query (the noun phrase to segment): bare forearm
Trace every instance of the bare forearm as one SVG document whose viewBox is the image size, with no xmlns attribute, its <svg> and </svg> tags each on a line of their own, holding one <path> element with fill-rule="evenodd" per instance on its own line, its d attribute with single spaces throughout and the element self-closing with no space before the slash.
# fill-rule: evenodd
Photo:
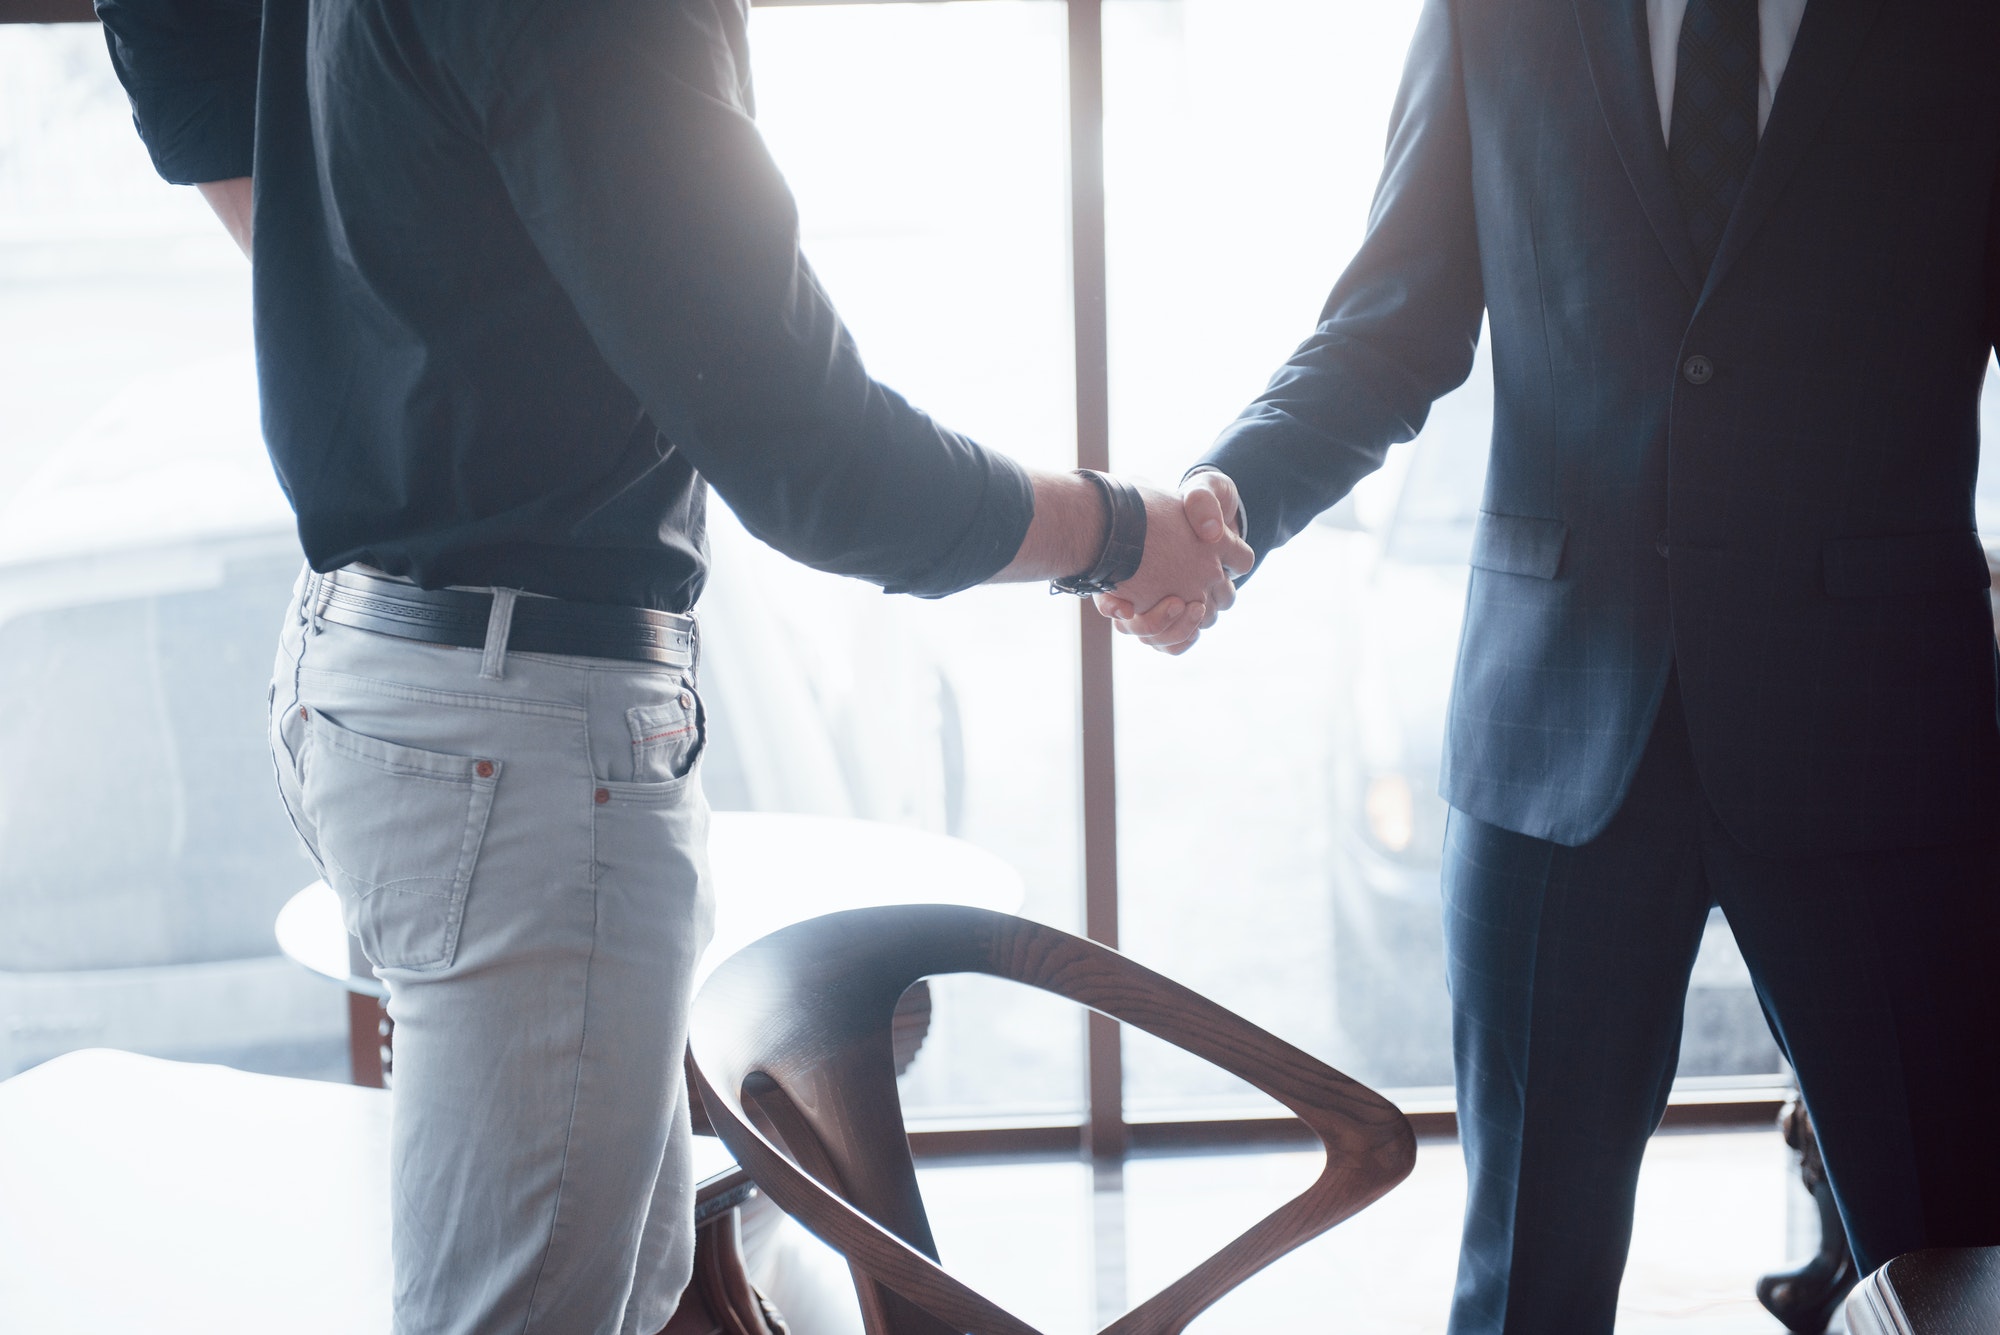
<svg viewBox="0 0 2000 1335">
<path fill-rule="evenodd" d="M 198 183 L 196 187 L 248 259 L 252 254 L 253 191 L 251 178 L 246 176 L 216 181 Z"/>
<path fill-rule="evenodd" d="M 1018 582 L 1046 580 L 1079 574 L 1093 566 L 1104 544 L 1106 519 L 1098 490 L 1092 482 L 1076 474 L 1031 470 L 1035 514 L 1014 559 L 989 582 Z"/>
</svg>

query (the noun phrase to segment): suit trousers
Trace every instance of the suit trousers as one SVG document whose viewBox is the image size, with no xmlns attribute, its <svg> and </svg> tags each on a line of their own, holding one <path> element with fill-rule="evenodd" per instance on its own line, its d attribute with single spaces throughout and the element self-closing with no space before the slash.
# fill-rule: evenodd
<svg viewBox="0 0 2000 1335">
<path fill-rule="evenodd" d="M 1470 1187 L 1451 1320 L 1451 1335 L 1610 1335 L 1631 1232 L 1636 1180 L 1647 1141 L 1662 1119 L 1676 1067 L 1687 983 L 1711 905 L 1720 905 L 1740 946 L 1771 1029 L 1796 1072 L 1861 1270 L 1919 1246 L 2000 1244 L 2000 1010 L 2000 831 L 1986 844 L 1795 859 L 1758 855 L 1731 839 L 1705 797 L 1690 748 L 1676 684 L 1671 679 L 1639 769 L 1620 811 L 1600 837 L 1575 848 L 1521 835 L 1452 811 L 1447 827 L 1443 895 L 1459 1118 Z"/>
<path fill-rule="evenodd" d="M 694 968 L 711 932 L 712 903 L 704 852 L 708 815 L 698 776 L 703 721 L 691 679 L 666 665 L 430 645 L 324 621 L 314 615 L 318 577 L 305 575 L 285 620 L 271 692 L 271 743 L 281 797 L 387 991 L 396 1027 L 390 1174 L 395 1335 L 650 1335 L 666 1322 L 692 1272 L 693 1170 L 683 1061 Z"/>
</svg>

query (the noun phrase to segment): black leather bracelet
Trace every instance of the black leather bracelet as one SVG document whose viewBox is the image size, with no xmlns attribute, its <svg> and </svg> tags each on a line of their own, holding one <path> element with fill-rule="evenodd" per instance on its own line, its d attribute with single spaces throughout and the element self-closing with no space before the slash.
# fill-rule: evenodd
<svg viewBox="0 0 2000 1335">
<path fill-rule="evenodd" d="M 1098 489 L 1106 515 L 1105 539 L 1095 562 L 1086 572 L 1051 581 L 1050 592 L 1085 596 L 1111 591 L 1136 573 L 1142 561 L 1146 535 L 1146 510 L 1142 494 L 1128 483 L 1098 471 L 1078 469 L 1077 474 L 1090 480 Z"/>
</svg>

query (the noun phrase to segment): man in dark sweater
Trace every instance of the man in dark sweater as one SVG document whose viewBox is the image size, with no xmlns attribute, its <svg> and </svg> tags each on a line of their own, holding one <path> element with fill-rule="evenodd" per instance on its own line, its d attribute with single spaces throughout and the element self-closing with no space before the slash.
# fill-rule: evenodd
<svg viewBox="0 0 2000 1335">
<path fill-rule="evenodd" d="M 160 173 L 203 189 L 254 264 L 256 336 L 266 438 L 310 563 L 286 621 L 272 689 L 271 736 L 282 795 L 390 994 L 399 1043 L 392 1174 L 398 1332 L 653 1332 L 666 1321 L 690 1272 L 691 1186 L 681 1066 L 690 978 L 709 928 L 692 617 L 706 569 L 702 503 L 712 484 L 753 533 L 802 562 L 920 596 L 942 596 L 991 579 L 1057 579 L 1075 593 L 1113 588 L 1146 606 L 1167 593 L 1219 611 L 1250 554 L 1199 542 L 1176 499 L 1101 477 L 1033 473 L 934 422 L 873 379 L 799 250 L 794 205 L 753 124 L 742 0 L 623 0 L 587 5 L 445 0 L 412 7 L 389 0 L 99 0 L 114 62 Z"/>
</svg>

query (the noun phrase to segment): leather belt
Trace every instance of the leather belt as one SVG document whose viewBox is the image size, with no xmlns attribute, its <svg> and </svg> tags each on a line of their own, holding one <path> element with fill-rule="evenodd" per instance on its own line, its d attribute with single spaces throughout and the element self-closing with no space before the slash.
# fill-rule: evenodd
<svg viewBox="0 0 2000 1335">
<path fill-rule="evenodd" d="M 659 663 L 679 668 L 694 666 L 696 620 L 691 616 L 639 608 L 523 596 L 515 603 L 506 648 L 511 651 Z M 318 575 L 310 598 L 322 619 L 354 628 L 428 643 L 475 649 L 483 649 L 494 597 L 491 593 L 457 589 L 430 590 L 345 568 Z"/>
</svg>

